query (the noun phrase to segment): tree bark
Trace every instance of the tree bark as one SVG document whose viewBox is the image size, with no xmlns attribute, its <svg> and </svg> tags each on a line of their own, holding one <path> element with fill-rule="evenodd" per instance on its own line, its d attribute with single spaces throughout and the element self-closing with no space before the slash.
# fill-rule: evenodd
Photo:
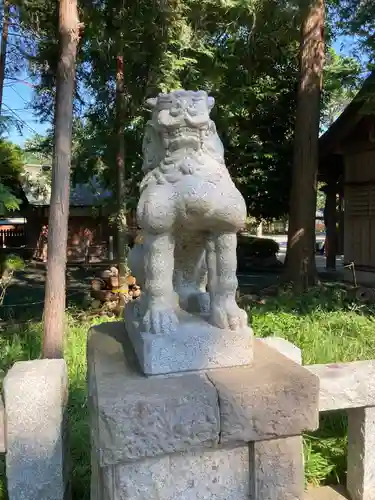
<svg viewBox="0 0 375 500">
<path fill-rule="evenodd" d="M 47 274 L 45 296 L 43 350 L 43 358 L 59 358 L 63 356 L 63 351 L 65 320 L 67 239 L 68 233 L 69 203 L 71 151 L 73 107 L 75 84 L 76 55 L 80 28 L 78 17 L 77 0 L 60 0 L 59 11 L 60 57 L 57 73 L 56 88 L 54 135 L 54 152 L 49 220 Z"/>
<path fill-rule="evenodd" d="M 9 26 L 9 0 L 3 0 L 3 17 L 2 30 L 0 54 L 0 115 L 2 110 L 3 93 L 5 76 L 6 62 L 7 49 Z"/>
<path fill-rule="evenodd" d="M 317 277 L 315 261 L 315 224 L 317 185 L 320 100 L 324 59 L 324 23 L 325 11 L 324 0 L 312 0 L 307 8 L 301 30 L 300 65 L 300 80 L 297 101 L 297 108 L 295 128 L 292 182 L 290 201 L 287 261 L 285 272 L 285 280 L 293 282 L 296 292 L 316 282 Z"/>
<path fill-rule="evenodd" d="M 126 286 L 126 278 L 127 270 L 126 257 L 127 235 L 126 190 L 125 167 L 125 140 L 124 136 L 126 111 L 126 100 L 124 84 L 124 59 L 123 55 L 118 55 L 116 59 L 117 70 L 116 75 L 116 112 L 118 148 L 116 157 L 117 175 L 117 210 L 118 214 L 117 221 L 117 259 L 119 274 L 119 286 L 120 290 L 124 290 Z"/>
</svg>

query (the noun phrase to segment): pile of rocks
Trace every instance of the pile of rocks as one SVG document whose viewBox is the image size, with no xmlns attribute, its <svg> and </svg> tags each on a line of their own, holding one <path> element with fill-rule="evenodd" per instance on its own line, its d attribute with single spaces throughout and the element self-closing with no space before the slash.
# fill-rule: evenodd
<svg viewBox="0 0 375 500">
<path fill-rule="evenodd" d="M 109 269 L 104 270 L 99 278 L 93 279 L 91 283 L 91 289 L 90 293 L 92 298 L 91 307 L 95 309 L 100 309 L 105 312 L 110 312 L 120 316 L 123 304 L 139 297 L 141 293 L 140 287 L 136 284 L 136 280 L 132 275 L 127 276 L 125 285 L 120 290 L 119 282 L 118 269 L 114 266 Z"/>
</svg>

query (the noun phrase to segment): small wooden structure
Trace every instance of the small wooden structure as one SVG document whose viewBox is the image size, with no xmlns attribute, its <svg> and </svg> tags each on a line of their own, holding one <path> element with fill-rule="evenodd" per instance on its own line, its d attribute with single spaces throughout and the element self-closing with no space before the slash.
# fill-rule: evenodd
<svg viewBox="0 0 375 500">
<path fill-rule="evenodd" d="M 375 73 L 371 73 L 358 94 L 320 139 L 320 154 L 319 177 L 324 183 L 327 196 L 325 214 L 327 233 L 327 267 L 335 267 L 336 256 L 339 252 L 344 254 L 344 266 L 354 262 L 358 283 L 375 285 L 375 105 Z M 346 277 L 351 280 L 351 269 L 346 269 Z"/>
<path fill-rule="evenodd" d="M 92 177 L 88 182 L 72 185 L 70 191 L 70 203 L 68 229 L 67 258 L 68 262 L 83 262 L 88 258 L 93 262 L 99 262 L 108 259 L 108 244 L 110 237 L 116 236 L 116 228 L 110 224 L 110 215 L 113 208 L 113 193 L 102 186 L 100 182 L 96 177 Z M 24 165 L 24 172 L 21 182 L 21 189 L 25 200 L 22 206 L 22 214 L 27 220 L 26 230 L 27 236 L 26 246 L 34 251 L 34 257 L 38 257 L 40 253 L 41 240 L 43 227 L 47 226 L 49 218 L 49 210 L 51 191 L 49 179 L 51 172 L 51 164 L 45 164 L 34 163 Z M 129 230 L 135 231 L 134 213 L 129 213 L 127 217 Z"/>
<path fill-rule="evenodd" d="M 68 227 L 68 239 L 67 258 L 68 262 L 75 262 L 84 261 L 87 244 L 90 257 L 96 260 L 101 260 L 105 253 L 110 233 L 108 217 L 110 212 L 105 206 L 114 194 L 103 188 L 97 180 L 94 178 L 85 184 L 76 184 L 70 188 L 70 205 Z M 37 257 L 43 227 L 48 225 L 51 190 L 49 179 L 51 175 L 51 164 L 25 164 L 22 181 L 22 186 L 27 202 L 23 207 L 23 212 L 27 220 L 28 247 L 35 249 L 34 257 Z"/>
</svg>

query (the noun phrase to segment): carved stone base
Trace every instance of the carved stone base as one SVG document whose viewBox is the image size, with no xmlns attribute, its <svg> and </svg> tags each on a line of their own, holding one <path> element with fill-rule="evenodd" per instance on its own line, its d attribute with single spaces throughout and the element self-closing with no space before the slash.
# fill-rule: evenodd
<svg viewBox="0 0 375 500">
<path fill-rule="evenodd" d="M 209 324 L 205 315 L 193 315 L 182 310 L 178 312 L 179 327 L 176 335 L 168 335 L 160 336 L 141 332 L 135 303 L 129 303 L 125 309 L 124 316 L 127 332 L 143 372 L 147 375 L 157 375 L 198 370 L 248 365 L 252 363 L 253 357 L 253 330 L 249 327 L 234 331 L 221 329 Z"/>
<path fill-rule="evenodd" d="M 318 425 L 319 380 L 316 376 L 259 340 L 254 338 L 254 361 L 250 366 L 229 368 L 169 376 L 147 377 L 141 374 L 123 324 L 118 321 L 94 326 L 89 332 L 87 348 L 88 390 L 88 404 L 91 426 L 92 473 L 91 478 L 91 500 L 303 500 L 303 472 L 300 434 L 305 430 L 315 430 Z"/>
</svg>

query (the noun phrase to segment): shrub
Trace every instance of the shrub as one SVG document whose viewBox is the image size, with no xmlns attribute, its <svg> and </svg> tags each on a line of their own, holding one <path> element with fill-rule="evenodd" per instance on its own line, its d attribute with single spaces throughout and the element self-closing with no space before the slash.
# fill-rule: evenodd
<svg viewBox="0 0 375 500">
<path fill-rule="evenodd" d="M 262 238 L 255 238 L 249 247 L 250 254 L 260 258 L 264 258 L 273 256 L 277 254 L 279 250 L 279 245 L 276 241 L 272 239 Z"/>
<path fill-rule="evenodd" d="M 18 255 L 14 254 L 10 254 L 6 256 L 5 257 L 2 263 L 3 270 L 4 269 L 5 269 L 9 271 L 14 271 L 23 270 L 25 267 L 25 263 L 23 259 Z"/>
<path fill-rule="evenodd" d="M 7 289 L 11 284 L 14 272 L 20 270 L 24 269 L 25 264 L 22 258 L 14 254 L 10 254 L 0 260 L 0 306 L 3 305 Z"/>
<path fill-rule="evenodd" d="M 12 275 L 16 271 L 23 270 L 25 266 L 25 262 L 20 256 L 13 254 L 2 254 L 0 257 L 0 279 L 5 277 L 7 275 Z"/>
<path fill-rule="evenodd" d="M 239 237 L 238 245 L 243 256 L 248 257 L 266 258 L 274 256 L 279 252 L 279 244 L 275 240 L 266 238 L 248 237 Z"/>
</svg>

